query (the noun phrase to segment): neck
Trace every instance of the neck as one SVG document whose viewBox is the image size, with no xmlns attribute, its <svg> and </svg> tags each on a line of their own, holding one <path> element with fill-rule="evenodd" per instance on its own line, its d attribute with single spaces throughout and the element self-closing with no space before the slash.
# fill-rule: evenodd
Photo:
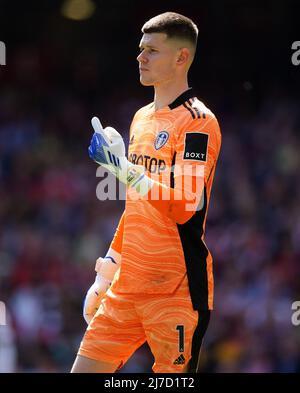
<svg viewBox="0 0 300 393">
<path fill-rule="evenodd" d="M 176 83 L 173 81 L 158 85 L 154 86 L 154 105 L 155 111 L 160 109 L 170 104 L 179 96 L 185 91 L 188 89 L 188 85 L 187 76 L 185 79 L 180 81 L 176 81 Z"/>
</svg>

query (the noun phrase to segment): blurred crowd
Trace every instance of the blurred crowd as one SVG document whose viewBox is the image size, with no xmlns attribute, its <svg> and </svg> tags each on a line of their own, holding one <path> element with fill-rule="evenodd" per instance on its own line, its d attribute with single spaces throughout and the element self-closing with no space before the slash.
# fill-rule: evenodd
<svg viewBox="0 0 300 393">
<path fill-rule="evenodd" d="M 94 84 L 107 70 L 98 70 L 99 64 L 90 51 L 69 70 L 62 70 L 48 53 L 28 48 L 15 51 L 12 64 L 4 76 L 4 68 L 0 70 L 0 298 L 6 305 L 7 326 L 0 326 L 0 372 L 69 372 L 86 327 L 81 313 L 85 293 L 94 280 L 94 265 L 96 258 L 106 253 L 124 206 L 124 201 L 99 201 L 96 196 L 97 179 L 95 164 L 88 159 L 87 150 L 91 134 L 90 118 L 97 113 L 122 132 L 127 143 L 128 130 L 133 113 L 149 99 L 149 90 L 144 97 L 142 88 L 122 80 L 122 92 L 106 88 L 109 82 L 104 82 L 105 91 L 93 91 Z M 216 173 L 206 227 L 206 242 L 214 258 L 215 286 L 215 307 L 202 349 L 201 372 L 300 372 L 300 328 L 291 324 L 292 303 L 300 299 L 300 185 L 299 178 L 300 156 L 300 123 L 299 100 L 279 88 L 266 90 L 251 112 L 220 104 L 230 93 L 216 99 L 216 107 L 198 95 L 217 114 L 223 135 L 222 148 Z M 151 372 L 153 357 L 145 343 L 120 372 Z M 67 86 L 65 76 L 69 71 L 71 76 Z M 245 88 L 250 94 L 253 87 L 249 83 Z"/>
</svg>

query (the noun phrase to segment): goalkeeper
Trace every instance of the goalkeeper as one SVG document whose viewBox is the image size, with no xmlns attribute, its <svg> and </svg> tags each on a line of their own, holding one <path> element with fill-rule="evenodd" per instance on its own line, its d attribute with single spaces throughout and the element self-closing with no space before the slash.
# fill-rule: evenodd
<svg viewBox="0 0 300 393">
<path fill-rule="evenodd" d="M 212 185 L 221 144 L 221 134 L 215 115 L 197 98 L 193 89 L 189 88 L 187 76 L 196 51 L 198 29 L 190 19 L 179 14 L 168 12 L 150 19 L 143 27 L 138 59 L 141 85 L 154 87 L 154 101 L 141 109 L 135 114 L 130 129 L 130 142 L 127 156 L 122 136 L 112 127 L 103 128 L 99 119 L 94 117 L 92 121 L 94 132 L 89 149 L 90 158 L 108 170 L 127 186 L 125 209 L 107 254 L 96 262 L 96 278 L 86 297 L 84 308 L 84 316 L 88 325 L 71 372 L 114 372 L 122 367 L 138 347 L 147 341 L 155 359 L 153 372 L 197 372 L 202 340 L 207 329 L 213 304 L 213 274 L 212 257 L 204 241 L 204 232 Z"/>
</svg>

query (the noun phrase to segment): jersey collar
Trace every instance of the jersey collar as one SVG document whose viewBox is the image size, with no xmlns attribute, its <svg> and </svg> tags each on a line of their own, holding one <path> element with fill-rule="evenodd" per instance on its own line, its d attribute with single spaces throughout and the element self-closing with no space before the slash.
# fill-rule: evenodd
<svg viewBox="0 0 300 393">
<path fill-rule="evenodd" d="M 190 98 L 191 98 L 195 96 L 193 89 L 194 88 L 190 88 L 184 92 L 179 96 L 170 104 L 168 106 L 171 110 L 176 108 L 181 105 Z"/>
</svg>

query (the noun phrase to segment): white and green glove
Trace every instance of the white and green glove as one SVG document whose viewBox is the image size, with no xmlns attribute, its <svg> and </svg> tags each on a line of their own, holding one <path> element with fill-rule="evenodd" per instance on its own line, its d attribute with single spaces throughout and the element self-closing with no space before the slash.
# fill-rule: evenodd
<svg viewBox="0 0 300 393">
<path fill-rule="evenodd" d="M 130 187 L 134 187 L 139 194 L 143 196 L 146 195 L 153 185 L 153 181 L 149 177 L 145 175 L 145 168 L 142 166 L 133 164 L 127 160 L 125 150 L 125 145 L 122 137 L 114 128 L 110 127 L 103 128 L 100 121 L 97 117 L 93 117 L 91 122 L 95 132 L 93 136 L 88 150 L 90 158 L 102 166 L 106 168 L 118 178 L 121 182 Z"/>
</svg>

